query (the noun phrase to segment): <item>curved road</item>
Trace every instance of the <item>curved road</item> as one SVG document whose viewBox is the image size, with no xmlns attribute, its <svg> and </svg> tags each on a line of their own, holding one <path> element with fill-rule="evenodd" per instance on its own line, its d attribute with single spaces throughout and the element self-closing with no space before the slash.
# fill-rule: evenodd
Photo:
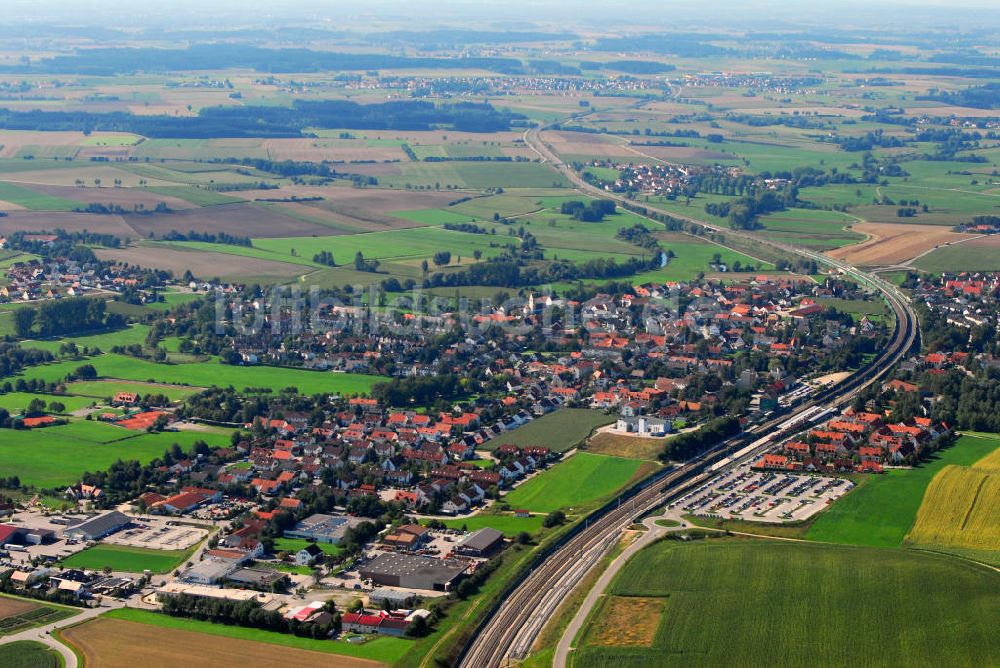
<svg viewBox="0 0 1000 668">
<path fill-rule="evenodd" d="M 741 434 L 699 456 L 600 516 L 587 518 L 585 527 L 554 549 L 511 589 L 507 591 L 464 648 L 458 665 L 468 668 L 493 668 L 527 655 L 542 628 L 565 598 L 599 561 L 636 517 L 664 504 L 671 498 L 730 467 L 757 456 L 773 444 L 763 438 L 748 444 L 749 439 L 772 435 L 788 435 L 800 429 L 801 425 L 786 426 L 794 417 L 818 406 L 837 407 L 851 401 L 856 394 L 878 380 L 914 346 L 919 336 L 914 312 L 907 298 L 893 285 L 844 263 L 813 252 L 772 243 L 777 248 L 822 262 L 881 293 L 896 316 L 896 329 L 891 342 L 872 363 L 838 385 L 820 400 L 808 401 L 788 413 L 756 427 L 750 434 Z M 599 189 L 586 182 L 561 161 L 541 139 L 541 129 L 534 128 L 524 133 L 525 142 L 583 192 L 630 204 L 625 198 Z M 744 451 L 740 458 L 717 470 L 708 469 L 742 447 Z M 721 229 L 690 218 L 675 216 L 730 235 L 749 236 L 739 232 Z M 770 242 L 754 238 L 759 244 Z M 746 451 L 748 445 L 759 445 Z"/>
</svg>

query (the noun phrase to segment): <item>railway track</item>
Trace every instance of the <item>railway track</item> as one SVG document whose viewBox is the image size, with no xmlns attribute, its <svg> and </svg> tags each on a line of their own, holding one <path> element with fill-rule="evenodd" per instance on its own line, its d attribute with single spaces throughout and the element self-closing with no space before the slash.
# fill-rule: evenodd
<svg viewBox="0 0 1000 668">
<path fill-rule="evenodd" d="M 784 251 L 798 254 L 828 265 L 859 282 L 881 293 L 895 315 L 895 328 L 889 345 L 871 362 L 843 381 L 777 416 L 716 446 L 690 462 L 670 470 L 629 490 L 620 497 L 589 516 L 558 543 L 539 555 L 528 570 L 502 594 L 461 652 L 456 665 L 469 668 L 494 668 L 526 656 L 542 628 L 565 598 L 618 540 L 623 531 L 638 517 L 668 502 L 693 486 L 758 456 L 784 437 L 800 430 L 825 409 L 834 410 L 850 402 L 862 391 L 879 380 L 917 344 L 919 333 L 915 314 L 906 297 L 893 285 L 847 264 L 810 251 L 777 244 L 769 244 Z M 592 187 L 558 159 L 541 140 L 538 128 L 525 132 L 525 139 L 535 151 L 583 191 L 625 203 L 625 199 Z M 735 234 L 692 219 L 686 219 L 714 230 Z"/>
</svg>

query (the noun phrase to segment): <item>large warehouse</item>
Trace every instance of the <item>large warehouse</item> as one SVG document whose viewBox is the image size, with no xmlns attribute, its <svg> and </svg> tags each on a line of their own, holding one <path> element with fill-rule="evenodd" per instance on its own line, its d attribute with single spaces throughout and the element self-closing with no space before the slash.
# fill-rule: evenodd
<svg viewBox="0 0 1000 668">
<path fill-rule="evenodd" d="M 359 571 L 362 578 L 372 580 L 375 584 L 425 590 L 450 591 L 453 586 L 464 577 L 467 564 L 452 560 L 445 560 L 398 553 L 387 553 L 379 556 L 371 562 L 361 567 Z"/>
</svg>

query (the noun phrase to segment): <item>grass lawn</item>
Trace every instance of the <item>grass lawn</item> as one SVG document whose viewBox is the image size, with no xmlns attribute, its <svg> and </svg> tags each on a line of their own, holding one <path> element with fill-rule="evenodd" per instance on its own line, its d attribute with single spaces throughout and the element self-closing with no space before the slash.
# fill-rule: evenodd
<svg viewBox="0 0 1000 668">
<path fill-rule="evenodd" d="M 1000 574 L 951 558 L 908 551 L 731 539 L 713 539 L 687 543 L 664 541 L 644 549 L 626 565 L 589 619 L 570 661 L 574 667 L 691 665 L 693 656 L 698 665 L 731 665 L 735 656 L 741 665 L 934 665 L 967 666 L 993 665 L 1000 661 L 1000 636 L 995 631 L 1000 612 Z M 661 598 L 664 608 L 648 645 L 626 646 L 628 635 L 602 633 L 609 620 L 605 612 L 630 597 Z"/>
<path fill-rule="evenodd" d="M 274 553 L 283 551 L 292 552 L 297 552 L 312 542 L 304 539 L 284 538 L 278 538 L 274 540 Z M 342 548 L 336 545 L 325 543 L 317 543 L 317 545 L 326 555 L 337 556 L 343 552 Z"/>
<path fill-rule="evenodd" d="M 66 425 L 50 427 L 40 430 L 4 430 L 0 443 L 0 470 L 10 475 L 18 475 L 23 483 L 44 489 L 55 489 L 75 483 L 85 471 L 105 470 L 116 461 L 133 459 L 144 463 L 161 456 L 176 442 L 186 451 L 199 439 L 214 447 L 222 447 L 230 444 L 228 434 L 189 431 L 155 433 L 135 432 L 109 424 L 79 420 Z"/>
<path fill-rule="evenodd" d="M 165 628 L 183 630 L 243 640 L 266 643 L 307 650 L 363 658 L 386 663 L 392 663 L 399 659 L 412 645 L 412 641 L 406 639 L 380 636 L 360 645 L 298 637 L 288 634 L 248 628 L 229 626 L 191 619 L 177 618 L 150 611 L 134 609 L 118 609 L 109 612 L 105 617 L 141 623 Z"/>
<path fill-rule="evenodd" d="M 56 651 L 41 643 L 33 641 L 17 641 L 0 647 L 0 666 L 7 668 L 59 668 L 64 665 L 62 657 Z"/>
<path fill-rule="evenodd" d="M 462 530 L 463 526 L 467 531 L 472 532 L 485 527 L 489 527 L 502 532 L 509 537 L 513 537 L 522 531 L 534 534 L 541 530 L 544 517 L 536 514 L 526 518 L 519 518 L 510 513 L 502 514 L 481 513 L 465 518 L 444 519 L 440 520 L 450 529 Z"/>
<path fill-rule="evenodd" d="M 654 465 L 637 460 L 578 452 L 564 461 L 556 464 L 527 481 L 507 494 L 503 500 L 513 508 L 545 513 L 568 508 L 579 511 L 581 506 L 589 506 L 614 494 L 640 473 L 640 468 L 647 470 Z"/>
<path fill-rule="evenodd" d="M 504 444 L 512 444 L 520 446 L 545 446 L 556 452 L 564 452 L 575 447 L 588 437 L 595 428 L 615 421 L 615 417 L 596 410 L 565 408 L 536 419 L 512 431 L 501 434 L 484 443 L 482 447 L 487 450 L 492 450 Z"/>
<path fill-rule="evenodd" d="M 188 550 L 156 550 L 110 544 L 100 544 L 70 556 L 62 561 L 63 565 L 69 568 L 80 568 L 99 571 L 105 567 L 110 567 L 115 571 L 140 573 L 147 569 L 155 573 L 167 573 L 179 566 L 192 552 Z"/>
<path fill-rule="evenodd" d="M 926 490 L 932 479 L 948 464 L 970 466 L 1000 446 L 1000 437 L 962 435 L 953 446 L 936 454 L 933 459 L 911 470 L 890 470 L 885 475 L 869 478 L 819 516 L 806 534 L 807 538 L 818 541 L 887 547 L 902 546 L 905 537 L 913 525 Z"/>
</svg>

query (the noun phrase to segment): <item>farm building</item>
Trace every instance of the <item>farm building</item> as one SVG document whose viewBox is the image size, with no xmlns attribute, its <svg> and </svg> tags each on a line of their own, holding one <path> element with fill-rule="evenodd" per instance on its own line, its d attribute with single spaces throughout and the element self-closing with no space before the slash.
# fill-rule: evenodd
<svg viewBox="0 0 1000 668">
<path fill-rule="evenodd" d="M 358 569 L 362 578 L 372 580 L 375 584 L 389 586 L 428 590 L 447 591 L 464 577 L 467 564 L 455 561 L 436 559 L 399 553 L 385 553 Z"/>
</svg>

